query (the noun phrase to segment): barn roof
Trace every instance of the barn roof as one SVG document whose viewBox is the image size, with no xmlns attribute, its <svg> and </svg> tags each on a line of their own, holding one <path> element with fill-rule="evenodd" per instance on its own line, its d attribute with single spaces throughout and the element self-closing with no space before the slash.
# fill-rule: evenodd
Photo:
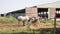
<svg viewBox="0 0 60 34">
<path fill-rule="evenodd" d="M 18 10 L 10 12 L 7 14 L 12 13 L 24 13 L 25 11 L 25 9 L 20 9 L 22 10 Z"/>
<path fill-rule="evenodd" d="M 38 8 L 60 8 L 60 1 L 58 1 L 56 2 L 44 4 L 37 5 Z"/>
<path fill-rule="evenodd" d="M 25 11 L 25 9 L 19 9 L 21 10 L 10 11 L 12 12 L 7 12 L 8 15 L 10 13 L 21 13 Z M 6 14 L 6 13 L 2 12 L 4 13 L 0 13 L 1 14 Z"/>
</svg>

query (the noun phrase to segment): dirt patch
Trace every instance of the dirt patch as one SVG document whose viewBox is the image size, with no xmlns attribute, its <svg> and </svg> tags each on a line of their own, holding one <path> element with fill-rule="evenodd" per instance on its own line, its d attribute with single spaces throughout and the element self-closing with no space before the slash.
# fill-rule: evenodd
<svg viewBox="0 0 60 34">
<path fill-rule="evenodd" d="M 29 26 L 31 29 L 35 29 L 46 28 L 53 28 L 54 26 L 54 24 L 48 23 L 34 23 L 36 24 L 32 24 Z M 0 28 L 26 28 L 27 26 L 28 25 L 24 26 L 19 26 L 18 24 L 10 23 L 4 24 L 0 23 Z M 60 23 L 57 23 L 56 26 L 56 28 L 60 28 Z"/>
</svg>

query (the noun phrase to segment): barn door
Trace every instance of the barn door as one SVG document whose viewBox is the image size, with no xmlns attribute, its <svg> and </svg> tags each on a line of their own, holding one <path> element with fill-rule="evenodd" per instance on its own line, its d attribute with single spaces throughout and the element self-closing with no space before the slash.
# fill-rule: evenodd
<svg viewBox="0 0 60 34">
<path fill-rule="evenodd" d="M 46 8 L 38 8 L 38 16 L 43 18 L 47 17 L 45 18 L 48 18 L 48 9 Z"/>
</svg>

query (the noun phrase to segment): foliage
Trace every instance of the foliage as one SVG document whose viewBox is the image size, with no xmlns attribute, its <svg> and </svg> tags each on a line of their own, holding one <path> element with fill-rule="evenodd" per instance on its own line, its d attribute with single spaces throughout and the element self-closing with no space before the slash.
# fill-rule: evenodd
<svg viewBox="0 0 60 34">
<path fill-rule="evenodd" d="M 10 17 L 0 17 L 0 23 L 17 23 L 19 21 L 13 17 L 9 16 Z"/>
</svg>

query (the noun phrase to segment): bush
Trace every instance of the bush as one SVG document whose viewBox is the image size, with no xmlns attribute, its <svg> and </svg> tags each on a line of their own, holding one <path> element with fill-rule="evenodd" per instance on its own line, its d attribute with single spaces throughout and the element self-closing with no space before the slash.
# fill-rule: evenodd
<svg viewBox="0 0 60 34">
<path fill-rule="evenodd" d="M 0 17 L 0 23 L 18 23 L 18 20 L 11 16 L 7 17 Z"/>
</svg>

